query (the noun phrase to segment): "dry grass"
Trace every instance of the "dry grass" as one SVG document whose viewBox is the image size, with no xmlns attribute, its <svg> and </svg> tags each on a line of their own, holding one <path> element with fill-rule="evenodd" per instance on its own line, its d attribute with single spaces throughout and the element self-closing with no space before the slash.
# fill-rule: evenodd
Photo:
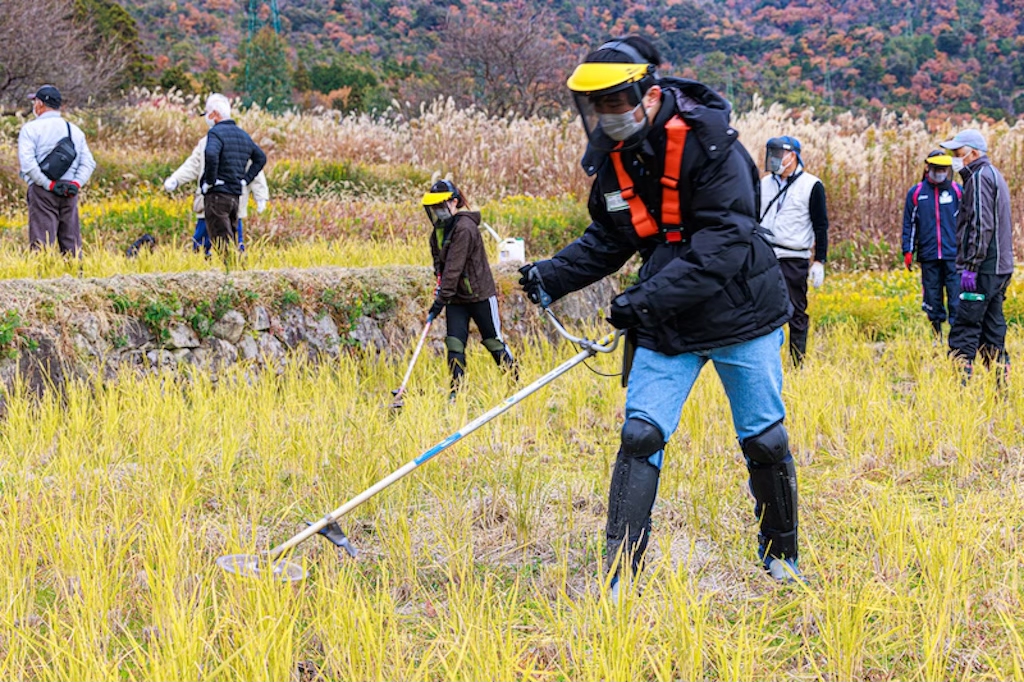
<svg viewBox="0 0 1024 682">
<path fill-rule="evenodd" d="M 0 469 L 1 532 L 8 550 L 0 615 L 0 677 L 23 679 L 419 679 L 1020 679 L 1022 672 L 1019 533 L 1022 439 L 1020 378 L 1001 396 L 985 373 L 966 389 L 924 335 L 907 335 L 881 348 L 842 332 L 815 339 L 807 367 L 786 377 L 790 432 L 801 475 L 804 587 L 776 588 L 758 571 L 753 560 L 756 525 L 722 390 L 710 371 L 699 383 L 669 450 L 655 518 L 655 545 L 640 597 L 615 610 L 601 600 L 598 579 L 605 495 L 623 397 L 615 382 L 578 369 L 361 508 L 343 523 L 362 553 L 357 561 L 339 560 L 329 546 L 313 539 L 298 552 L 313 574 L 298 587 L 229 579 L 212 566 L 216 555 L 268 547 L 423 450 L 511 390 L 477 345 L 470 350 L 470 390 L 452 407 L 445 406 L 443 361 L 429 355 L 413 377 L 413 391 L 399 416 L 385 410 L 405 363 L 344 355 L 334 367 L 312 372 L 293 364 L 280 376 L 175 379 L 169 375 L 72 387 L 64 398 L 9 398 Z M 537 376 L 571 351 L 538 342 L 518 348 L 527 378 Z"/>
<path fill-rule="evenodd" d="M 479 111 L 458 109 L 450 102 L 438 101 L 415 112 L 400 106 L 376 118 L 327 112 L 273 116 L 257 109 L 239 114 L 238 121 L 269 151 L 268 177 L 292 193 L 303 188 L 287 185 L 288 176 L 312 177 L 309 188 L 327 199 L 348 190 L 381 198 L 383 206 L 372 209 L 364 226 L 380 225 L 375 215 L 391 217 L 395 203 L 414 206 L 431 175 L 451 175 L 478 205 L 520 194 L 542 197 L 571 197 L 584 202 L 591 184 L 578 165 L 584 138 L 576 119 L 567 114 L 558 119 L 489 118 Z M 888 113 L 875 120 L 843 114 L 830 121 L 816 120 L 811 112 L 798 112 L 756 102 L 752 110 L 738 113 L 734 122 L 745 145 L 760 165 L 768 136 L 792 134 L 802 140 L 807 168 L 823 178 L 828 193 L 834 241 L 874 249 L 867 253 L 844 255 L 861 265 L 888 266 L 895 262 L 906 190 L 920 178 L 924 156 L 955 131 L 948 125 L 930 130 L 920 121 Z M 73 116 L 90 131 L 96 151 L 108 169 L 86 194 L 112 196 L 152 191 L 189 152 L 206 128 L 194 114 L 199 103 L 158 96 L 141 96 L 133 107 L 81 112 Z M 993 160 L 1006 175 L 1013 193 L 1017 244 L 1024 244 L 1021 223 L 1024 206 L 1024 124 L 977 124 L 988 137 Z M 6 212 L 22 209 L 22 189 L 6 161 L 0 167 L 0 187 Z M 358 223 L 366 206 L 343 201 L 331 212 L 342 222 Z M 351 178 L 337 187 L 314 182 L 317 173 L 329 168 Z M 0 140 L 0 159 L 16 159 L 13 137 Z M 399 211 L 403 219 L 416 211 Z M 395 229 L 394 221 L 383 229 Z"/>
</svg>

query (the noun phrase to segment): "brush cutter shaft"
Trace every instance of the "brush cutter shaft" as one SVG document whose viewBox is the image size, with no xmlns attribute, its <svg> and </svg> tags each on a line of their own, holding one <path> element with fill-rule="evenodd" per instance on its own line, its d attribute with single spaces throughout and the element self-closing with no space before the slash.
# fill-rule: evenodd
<svg viewBox="0 0 1024 682">
<path fill-rule="evenodd" d="M 401 397 L 405 389 L 419 355 L 423 347 L 434 318 L 428 316 L 427 320 L 420 335 L 418 342 L 413 355 L 402 382 L 395 394 L 397 400 Z"/>
<path fill-rule="evenodd" d="M 487 412 L 473 420 L 454 433 L 333 511 L 292 538 L 267 552 L 270 559 L 275 559 L 284 553 L 320 531 L 329 524 L 336 521 L 375 495 L 401 479 L 438 454 L 496 417 L 504 413 L 530 395 L 553 381 L 566 372 L 599 352 L 611 352 L 617 345 L 621 332 L 614 332 L 595 342 L 585 342 L 586 347 L 575 356 L 528 385 Z"/>
</svg>

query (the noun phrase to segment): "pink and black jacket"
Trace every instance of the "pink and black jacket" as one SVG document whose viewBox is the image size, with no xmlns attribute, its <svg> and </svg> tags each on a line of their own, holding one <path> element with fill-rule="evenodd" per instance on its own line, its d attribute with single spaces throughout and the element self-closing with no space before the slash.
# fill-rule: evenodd
<svg viewBox="0 0 1024 682">
<path fill-rule="evenodd" d="M 957 256 L 957 243 L 956 230 L 963 190 L 957 183 L 950 181 L 935 185 L 926 179 L 911 187 L 906 197 L 903 220 L 902 241 L 902 253 L 916 252 L 918 261 L 948 260 L 955 261 Z"/>
</svg>

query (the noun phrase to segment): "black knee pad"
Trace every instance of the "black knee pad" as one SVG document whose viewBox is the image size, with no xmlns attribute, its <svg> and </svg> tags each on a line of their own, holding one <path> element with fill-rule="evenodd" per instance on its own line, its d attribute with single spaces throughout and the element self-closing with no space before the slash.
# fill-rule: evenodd
<svg viewBox="0 0 1024 682">
<path fill-rule="evenodd" d="M 744 441 L 742 447 L 747 462 L 750 479 L 750 488 L 756 502 L 755 511 L 761 522 L 761 530 L 759 537 L 762 557 L 797 558 L 797 480 L 795 466 L 788 445 L 788 437 L 781 421 L 760 434 Z"/>
<path fill-rule="evenodd" d="M 630 418 L 624 424 L 621 431 L 621 445 L 620 454 L 630 457 L 639 458 L 647 458 L 665 447 L 665 442 L 661 432 L 656 426 L 644 420 L 636 418 Z"/>
<path fill-rule="evenodd" d="M 770 465 L 782 462 L 790 456 L 788 445 L 788 435 L 781 421 L 770 427 L 761 433 L 746 440 L 741 445 L 743 453 L 749 462 L 758 465 Z"/>
<path fill-rule="evenodd" d="M 617 571 L 628 564 L 634 573 L 638 571 L 648 543 L 651 524 L 651 513 L 657 493 L 660 471 L 657 467 L 649 463 L 646 458 L 662 449 L 665 443 L 658 428 L 647 422 L 639 419 L 629 419 L 622 429 L 622 441 L 613 472 L 609 495 L 609 504 L 606 531 L 606 566 Z"/>
</svg>

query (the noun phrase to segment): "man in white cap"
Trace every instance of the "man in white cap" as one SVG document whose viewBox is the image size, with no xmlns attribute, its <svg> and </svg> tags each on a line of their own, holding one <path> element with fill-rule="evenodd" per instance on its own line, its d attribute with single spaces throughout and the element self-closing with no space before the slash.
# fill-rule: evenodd
<svg viewBox="0 0 1024 682">
<path fill-rule="evenodd" d="M 964 363 L 966 375 L 971 377 L 975 356 L 980 354 L 986 367 L 995 362 L 1000 382 L 1008 378 L 1010 360 L 1005 348 L 1006 323 L 1003 311 L 1003 301 L 1013 272 L 1012 225 L 1009 188 L 1003 176 L 992 164 L 987 154 L 987 141 L 977 129 L 967 129 L 940 145 L 953 155 L 953 168 L 960 173 L 963 183 L 963 195 L 957 223 L 957 269 L 960 274 L 960 300 L 956 319 L 949 334 L 950 356 Z"/>
<path fill-rule="evenodd" d="M 81 237 L 77 202 L 79 189 L 88 181 L 96 166 L 82 130 L 61 117 L 62 96 L 54 85 L 45 85 L 29 95 L 36 118 L 26 123 L 19 132 L 18 149 L 21 175 L 28 184 L 27 198 L 30 248 L 38 249 L 56 242 L 62 254 L 80 255 Z"/>
</svg>

